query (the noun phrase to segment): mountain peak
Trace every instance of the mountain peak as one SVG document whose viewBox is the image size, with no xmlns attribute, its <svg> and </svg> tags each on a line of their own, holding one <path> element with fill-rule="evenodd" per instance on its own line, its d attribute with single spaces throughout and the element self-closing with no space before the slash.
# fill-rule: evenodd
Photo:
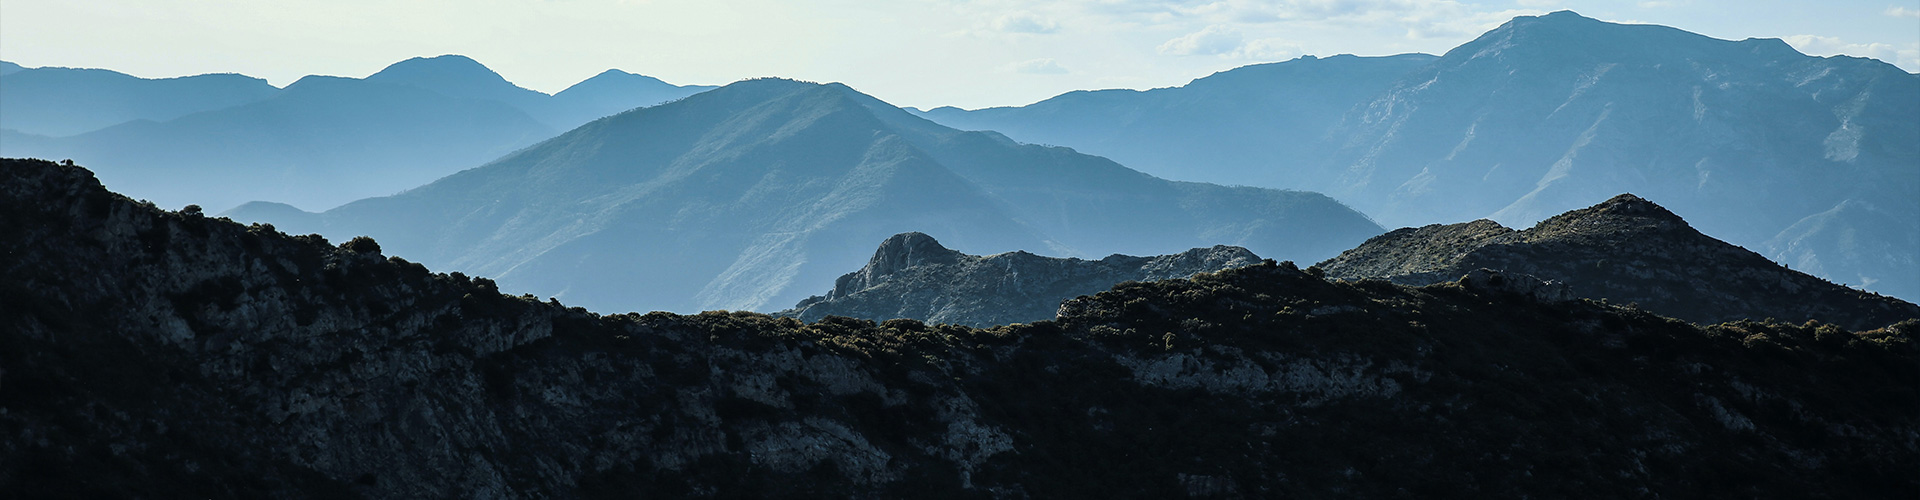
<svg viewBox="0 0 1920 500">
<path fill-rule="evenodd" d="M 416 57 L 394 63 L 366 78 L 370 80 L 393 80 L 412 81 L 424 78 L 471 77 L 487 77 L 504 79 L 495 72 L 477 61 L 462 55 L 449 54 L 431 57 Z"/>
<path fill-rule="evenodd" d="M 1630 193 L 1623 193 L 1585 210 L 1595 213 L 1654 218 L 1673 221 L 1684 221 L 1678 215 L 1655 203 Z"/>
<path fill-rule="evenodd" d="M 887 275 L 912 266 L 927 264 L 944 264 L 958 261 L 963 253 L 946 248 L 930 235 L 918 232 L 908 232 L 894 235 L 882 243 L 867 266 L 867 271 L 873 275 Z"/>
<path fill-rule="evenodd" d="M 428 89 L 453 97 L 501 101 L 526 109 L 534 109 L 527 100 L 546 96 L 545 94 L 519 87 L 484 65 L 466 56 L 449 54 L 432 57 L 417 57 L 398 62 L 366 78 L 367 81 L 405 85 Z"/>
</svg>

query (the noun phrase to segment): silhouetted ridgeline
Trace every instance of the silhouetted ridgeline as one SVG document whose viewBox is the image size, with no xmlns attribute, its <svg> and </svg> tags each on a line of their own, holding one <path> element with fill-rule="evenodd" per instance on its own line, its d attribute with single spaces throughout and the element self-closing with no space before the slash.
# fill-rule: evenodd
<svg viewBox="0 0 1920 500">
<path fill-rule="evenodd" d="M 1490 267 L 1565 282 L 1577 296 L 1636 304 L 1658 314 L 1707 323 L 1745 319 L 1776 318 L 1796 322 L 1815 319 L 1857 329 L 1873 328 L 1920 317 L 1920 306 L 1891 297 L 1848 288 L 1784 267 L 1746 249 L 1703 235 L 1666 208 L 1630 194 L 1623 194 L 1591 207 L 1558 215 L 1520 232 L 1488 220 L 1394 230 L 1319 264 L 1329 276 L 1343 279 L 1380 278 L 1414 286 L 1453 280 L 1474 269 Z"/>
<path fill-rule="evenodd" d="M 1526 290 L 1523 275 L 1411 288 L 1380 281 L 1327 282 L 1285 265 L 1260 264 L 1177 280 L 1130 284 L 1064 304 L 1058 320 L 991 330 L 832 318 L 811 324 L 750 313 L 607 315 L 501 294 L 485 279 L 432 273 L 360 239 L 341 245 L 144 205 L 105 191 L 85 170 L 38 161 L 3 160 L 0 171 L 0 367 L 0 489 L 16 497 L 169 495 L 232 498 L 280 496 L 465 497 L 802 496 L 806 497 L 1367 496 L 1893 496 L 1920 488 L 1920 355 L 1912 341 L 1920 322 L 1853 334 L 1828 325 L 1740 323 L 1701 328 L 1631 309 L 1582 301 L 1541 302 L 1507 290 Z"/>
<path fill-rule="evenodd" d="M 1489 218 L 1518 228 L 1624 191 L 1643 195 L 1687 216 L 1702 231 L 1823 278 L 1920 301 L 1920 202 L 1920 119 L 1920 78 L 1887 62 L 1845 56 L 1817 57 L 1799 53 L 1780 39 L 1721 40 L 1664 26 L 1609 23 L 1564 11 L 1538 16 L 1520 16 L 1440 56 L 1310 58 L 1238 68 L 1165 90 L 1072 92 L 1024 107 L 974 110 L 936 109 L 923 115 L 956 128 L 998 130 L 1019 141 L 1074 147 L 1161 177 L 1310 190 L 1331 195 L 1391 227 Z"/>
<path fill-rule="evenodd" d="M 21 69 L 1 76 L 0 155 L 75 159 L 93 167 L 111 187 L 170 206 L 196 203 L 218 212 L 251 200 L 269 200 L 319 210 L 364 197 L 389 195 L 494 159 L 597 118 L 690 95 L 713 87 L 671 85 L 653 78 L 610 70 L 551 96 L 514 85 L 481 64 L 464 56 L 449 55 L 400 61 L 364 79 L 309 75 L 280 90 L 257 78 L 227 74 L 148 80 L 107 70 L 56 68 Z"/>
<path fill-rule="evenodd" d="M 864 268 L 840 277 L 827 295 L 811 297 L 776 315 L 815 321 L 830 315 L 883 321 L 898 318 L 981 327 L 1053 319 L 1061 301 L 1106 290 L 1121 282 L 1182 278 L 1199 273 L 1258 263 L 1260 258 L 1244 248 L 1221 245 L 1168 255 L 1148 257 L 1113 255 L 1097 260 L 1045 257 L 1021 251 L 984 256 L 969 255 L 945 248 L 928 235 L 916 232 L 894 235 L 883 242 Z"/>
</svg>

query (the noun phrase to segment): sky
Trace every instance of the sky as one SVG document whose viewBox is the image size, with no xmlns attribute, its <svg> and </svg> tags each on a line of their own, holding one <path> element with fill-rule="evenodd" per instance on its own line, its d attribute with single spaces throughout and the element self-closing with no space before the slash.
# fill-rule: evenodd
<svg viewBox="0 0 1920 500">
<path fill-rule="evenodd" d="M 105 68 L 150 78 L 229 72 L 261 77 L 281 87 L 307 74 L 363 77 L 408 57 L 460 54 L 472 57 L 522 87 L 552 93 L 612 67 L 681 84 L 721 84 L 765 75 L 846 84 L 896 105 L 926 108 L 948 105 L 971 108 L 1028 104 L 1072 89 L 1173 87 L 1218 71 L 1305 55 L 1443 53 L 1514 17 L 1568 9 L 1606 21 L 1666 25 L 1723 39 L 1780 38 L 1807 54 L 1872 57 L 1920 73 L 1920 0 L 1575 1 L 1251 0 L 865 0 L 0 0 L 0 59 L 25 65 Z"/>
</svg>

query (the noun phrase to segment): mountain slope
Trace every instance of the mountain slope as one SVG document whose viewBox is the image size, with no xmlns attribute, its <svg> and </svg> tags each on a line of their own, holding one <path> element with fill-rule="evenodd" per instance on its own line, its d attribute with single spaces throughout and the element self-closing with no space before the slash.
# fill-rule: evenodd
<svg viewBox="0 0 1920 500">
<path fill-rule="evenodd" d="M 1290 61 L 1246 66 L 1200 78 L 1184 86 L 1143 91 L 1121 90 L 1075 91 L 1026 106 L 965 110 L 949 107 L 931 109 L 920 115 L 950 127 L 968 130 L 995 130 L 1024 142 L 1071 146 L 1165 178 L 1235 185 L 1303 187 L 1291 169 L 1326 154 L 1317 145 L 1327 139 L 1326 130 L 1353 106 L 1370 98 L 1403 75 L 1436 59 L 1429 54 L 1409 54 L 1386 57 L 1337 56 L 1322 58 L 1308 56 Z"/>
<path fill-rule="evenodd" d="M 515 86 L 481 64 L 461 55 L 402 60 L 364 79 L 309 76 L 281 91 L 257 79 L 233 75 L 212 75 L 160 80 L 144 80 L 101 70 L 32 69 L 4 77 L 7 124 L 0 155 L 73 159 L 93 166 L 115 188 L 171 207 L 197 203 L 219 211 L 252 200 L 267 200 L 320 210 L 361 198 L 391 194 L 491 160 L 597 118 L 707 90 L 699 86 L 679 87 L 638 75 L 596 77 L 562 98 Z M 75 119 L 92 125 L 91 132 L 73 136 L 35 130 L 64 127 Z"/>
<path fill-rule="evenodd" d="M 15 70 L 0 75 L 0 127 L 28 134 L 55 137 L 79 134 L 134 120 L 165 121 L 197 112 L 230 107 L 271 98 L 280 91 L 264 80 L 235 74 L 210 74 L 176 78 L 146 79 L 107 70 L 47 67 L 26 69 L 13 66 Z"/>
<path fill-rule="evenodd" d="M 1330 277 L 1346 279 L 1382 278 L 1405 284 L 1420 285 L 1450 281 L 1480 267 L 1502 270 L 1565 282 L 1578 296 L 1636 304 L 1656 313 L 1703 323 L 1774 317 L 1793 322 L 1817 320 L 1862 330 L 1920 316 L 1920 306 L 1893 298 L 1851 289 L 1783 267 L 1751 251 L 1703 235 L 1663 207 L 1626 193 L 1591 207 L 1555 216 L 1526 230 L 1515 231 L 1488 220 L 1395 230 L 1318 265 Z"/>
<path fill-rule="evenodd" d="M 293 83 L 272 99 L 185 116 L 167 122 L 135 121 L 76 136 L 6 144 L 4 154 L 71 159 L 96 167 L 105 182 L 167 206 L 199 204 L 218 211 L 251 200 L 273 200 L 313 209 L 326 208 L 359 198 L 389 194 L 430 181 L 467 166 L 482 163 L 556 133 L 514 107 L 496 102 L 454 98 L 424 89 L 343 78 L 310 76 Z"/>
<path fill-rule="evenodd" d="M 1057 321 L 991 329 L 838 319 L 810 324 L 749 313 L 610 315 L 502 295 L 490 280 L 430 272 L 360 239 L 340 246 L 188 213 L 163 212 L 107 192 L 83 170 L 34 161 L 0 160 L 0 289 L 0 488 L 19 498 L 130 497 L 160 492 L 206 498 L 314 496 L 392 498 L 485 497 L 1036 497 L 1205 496 L 1896 497 L 1917 488 L 1920 360 L 1914 322 L 1868 333 L 1755 321 L 1701 328 L 1631 309 L 1581 301 L 1544 303 L 1481 286 L 1329 282 L 1265 263 L 1186 280 L 1131 284 L 1065 304 Z"/>
<path fill-rule="evenodd" d="M 293 229 L 337 235 L 368 234 L 436 265 L 497 276 L 504 283 L 604 309 L 769 309 L 800 301 L 807 291 L 825 289 L 845 269 L 858 268 L 867 250 L 859 243 L 911 231 L 937 231 L 958 248 L 982 253 L 1035 248 L 1071 255 L 1118 253 L 1158 254 L 1211 244 L 1235 244 L 1275 256 L 1329 256 L 1380 231 L 1364 217 L 1319 194 L 1173 183 L 1066 149 L 1021 145 L 994 134 L 960 132 L 940 127 L 838 84 L 824 85 L 770 79 L 741 82 L 674 102 L 605 118 L 486 165 L 392 197 L 362 200 L 319 215 L 320 227 Z M 275 216 L 234 211 L 233 218 L 287 224 Z"/>
<path fill-rule="evenodd" d="M 1232 70 L 1176 89 L 1072 93 L 1029 106 L 972 111 L 936 110 L 925 115 L 957 126 L 998 129 L 1019 140 L 1079 147 L 1156 173 L 1327 193 L 1393 227 L 1489 218 L 1511 226 L 1524 226 L 1616 193 L 1631 192 L 1661 200 L 1710 235 L 1753 249 L 1800 237 L 1783 230 L 1849 201 L 1875 207 L 1886 217 L 1846 210 L 1827 217 L 1866 217 L 1842 223 L 1893 243 L 1920 236 L 1920 137 L 1920 78 L 1884 62 L 1858 58 L 1806 56 L 1777 39 L 1719 40 L 1663 26 L 1609 24 L 1565 11 L 1539 16 L 1521 16 L 1437 58 L 1299 60 Z M 1837 243 L 1783 248 L 1768 255 L 1780 261 L 1819 260 L 1821 276 L 1920 300 L 1920 264 L 1809 254 L 1805 251 L 1844 251 Z M 1317 112 L 1276 113 L 1262 100 L 1294 98 L 1326 106 Z M 1243 86 L 1201 85 L 1231 74 L 1249 79 Z M 1308 91 L 1316 79 L 1345 86 Z M 1164 130 L 1169 123 L 1200 124 L 1183 131 Z"/>
<path fill-rule="evenodd" d="M 1242 247 L 1216 246 L 1156 257 L 1113 255 L 1097 260 L 1048 258 L 1021 251 L 985 256 L 969 255 L 945 248 L 931 237 L 921 233 L 903 233 L 886 239 L 863 269 L 839 277 L 828 295 L 811 297 L 778 314 L 811 322 L 832 315 L 882 321 L 898 318 L 981 327 L 1053 319 L 1061 301 L 1106 290 L 1121 282 L 1183 278 L 1199 273 L 1258 263 L 1261 259 Z"/>
</svg>

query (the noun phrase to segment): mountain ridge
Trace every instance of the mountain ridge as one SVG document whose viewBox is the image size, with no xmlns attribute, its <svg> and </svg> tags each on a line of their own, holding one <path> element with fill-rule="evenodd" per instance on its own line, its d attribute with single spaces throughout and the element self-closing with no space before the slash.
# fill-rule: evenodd
<svg viewBox="0 0 1920 500">
<path fill-rule="evenodd" d="M 903 318 L 932 323 L 982 327 L 1052 319 L 1064 300 L 1103 291 L 1123 282 L 1184 278 L 1200 273 L 1255 264 L 1263 260 L 1244 248 L 1221 245 L 1158 256 L 1138 257 L 1115 254 L 1098 260 L 1048 258 L 1021 251 L 982 256 L 970 255 L 945 248 L 932 237 L 920 232 L 896 234 L 881 243 L 865 267 L 837 278 L 828 294 L 810 297 L 774 315 L 812 322 L 830 315 L 881 321 Z"/>
<path fill-rule="evenodd" d="M 504 282 L 601 308 L 771 309 L 800 301 L 806 288 L 823 289 L 870 251 L 860 244 L 907 231 L 937 232 L 957 248 L 985 253 L 1027 248 L 1074 256 L 1097 252 L 1158 254 L 1217 243 L 1239 244 L 1274 255 L 1330 255 L 1380 230 L 1363 216 L 1320 194 L 1172 183 L 1073 150 L 1018 144 L 998 134 L 952 131 L 842 85 L 758 78 L 666 104 L 607 117 L 490 163 L 390 197 L 361 200 L 322 214 L 319 227 L 301 228 L 267 217 L 233 211 L 229 216 L 336 235 L 367 233 L 434 264 L 495 276 Z M 618 283 L 656 283 L 654 290 L 636 291 Z M 610 269 L 632 269 L 616 279 L 603 275 Z M 676 243 L 648 243 L 668 233 Z"/>
<path fill-rule="evenodd" d="M 84 168 L 5 158 L 0 167 L 0 276 L 0 365 L 0 488 L 24 497 L 125 497 L 163 491 L 199 497 L 626 497 L 634 495 L 759 497 L 1072 496 L 1376 496 L 1429 495 L 1894 497 L 1916 488 L 1920 365 L 1917 321 L 1871 331 L 1753 321 L 1703 327 L 1591 300 L 1546 302 L 1472 282 L 1409 288 L 1379 281 L 1333 282 L 1267 262 L 1186 279 L 1129 284 L 1063 304 L 1056 320 L 987 329 L 831 318 L 810 324 L 751 313 L 610 314 L 509 294 L 488 278 L 436 273 L 364 237 L 340 243 L 151 206 L 108 192 Z"/>
<path fill-rule="evenodd" d="M 1920 238 L 1920 206 L 1910 195 L 1920 189 L 1920 136 L 1920 78 L 1884 62 L 1861 58 L 1805 56 L 1778 39 L 1721 40 L 1665 26 L 1608 23 L 1565 11 L 1539 16 L 1520 16 L 1442 55 L 1392 63 L 1387 59 L 1353 58 L 1344 62 L 1372 73 L 1368 78 L 1323 78 L 1362 91 L 1339 94 L 1281 78 L 1268 79 L 1267 92 L 1317 103 L 1333 111 L 1259 119 L 1235 130 L 1269 130 L 1256 137 L 1221 143 L 1153 128 L 1197 116 L 1226 120 L 1265 108 L 1225 90 L 1206 90 L 1199 79 L 1181 88 L 1140 92 L 1074 92 L 1024 107 L 923 114 L 956 127 L 997 129 L 1017 140 L 1070 146 L 1176 179 L 1189 170 L 1229 175 L 1239 183 L 1325 192 L 1388 226 L 1412 226 L 1487 218 L 1518 228 L 1579 207 L 1577 203 L 1628 191 L 1663 201 L 1709 235 L 1764 252 L 1774 260 L 1800 262 L 1835 282 L 1868 283 L 1875 292 L 1920 299 L 1920 263 L 1880 257 L 1883 251 Z M 1872 241 L 1807 245 L 1806 234 L 1788 230 L 1809 217 L 1830 221 L 1824 227 L 1852 227 Z M 1187 107 L 1160 106 L 1153 95 L 1175 93 L 1227 103 L 1238 113 L 1194 113 Z M 1301 59 L 1257 68 L 1323 68 L 1329 59 Z M 1063 107 L 1067 101 L 1090 101 L 1095 95 L 1112 102 L 1076 110 Z M 1879 213 L 1846 209 L 1821 216 L 1850 201 L 1876 207 Z"/>
<path fill-rule="evenodd" d="M 1659 314 L 1702 323 L 1773 318 L 1791 321 L 1817 320 L 1857 328 L 1872 328 L 1920 316 L 1920 306 L 1896 298 L 1844 287 L 1779 265 L 1754 252 L 1708 237 L 1662 206 L 1630 194 L 1621 194 L 1594 206 L 1557 215 L 1525 230 L 1511 230 L 1489 220 L 1399 229 L 1374 238 L 1334 258 L 1317 264 L 1330 277 L 1345 279 L 1380 278 L 1411 286 L 1451 281 L 1475 269 L 1486 268 L 1521 273 L 1566 283 L 1577 296 L 1638 304 Z"/>
</svg>

